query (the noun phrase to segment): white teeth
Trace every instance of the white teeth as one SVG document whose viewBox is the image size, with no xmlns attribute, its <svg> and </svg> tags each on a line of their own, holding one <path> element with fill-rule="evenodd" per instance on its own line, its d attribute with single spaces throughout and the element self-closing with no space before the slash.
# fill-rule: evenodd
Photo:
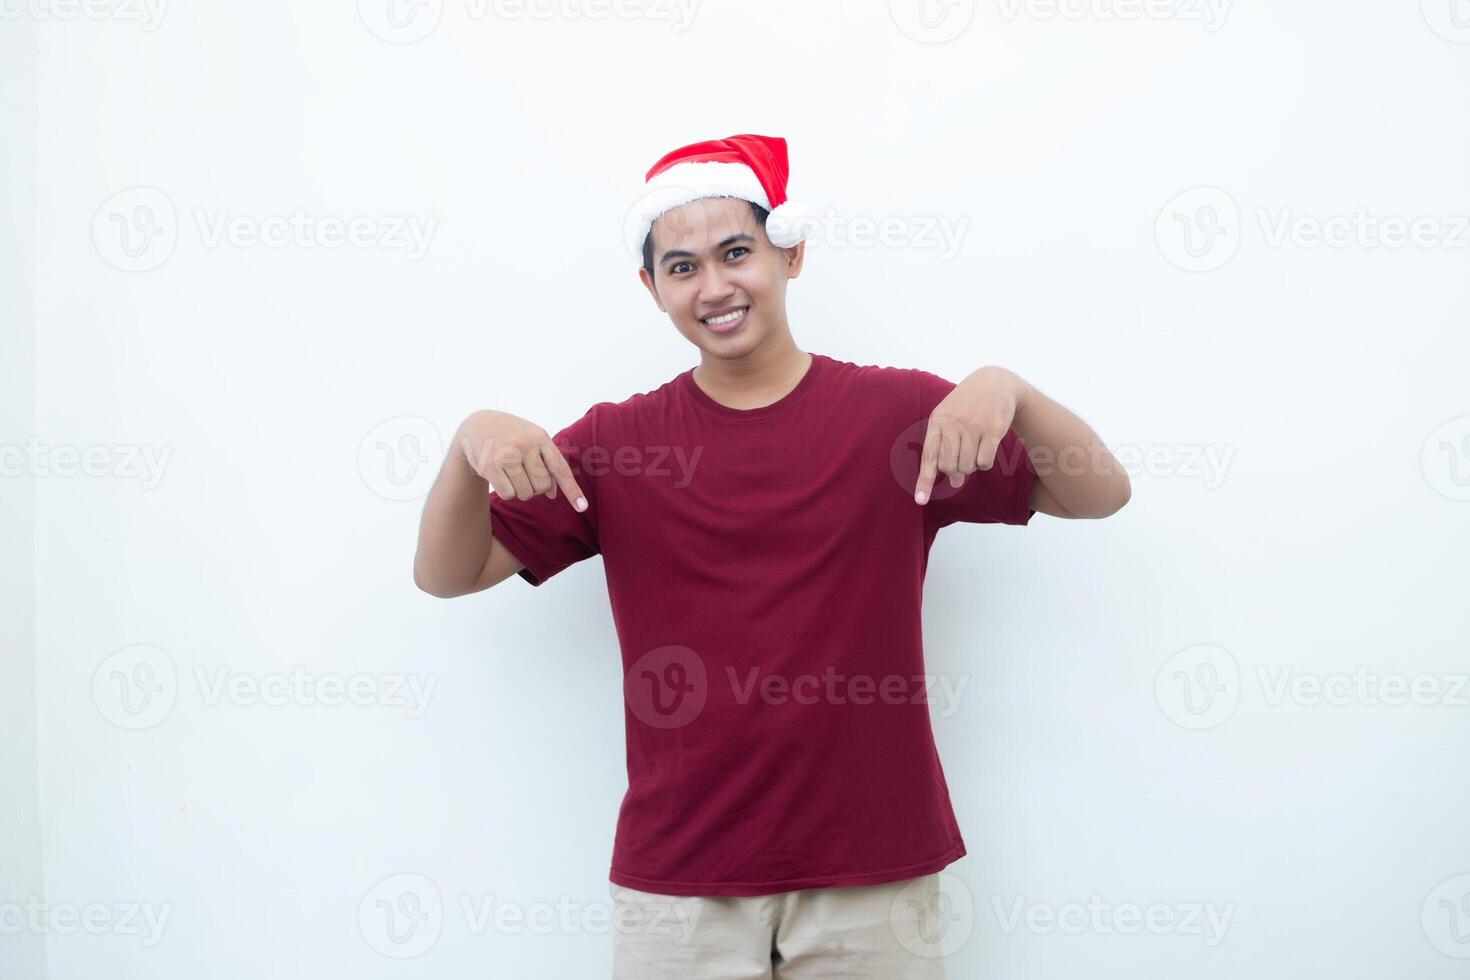
<svg viewBox="0 0 1470 980">
<path fill-rule="evenodd" d="M 706 318 L 703 321 L 711 325 L 720 325 L 732 322 L 738 319 L 744 313 L 744 308 L 741 308 L 724 315 L 716 317 Z"/>
</svg>

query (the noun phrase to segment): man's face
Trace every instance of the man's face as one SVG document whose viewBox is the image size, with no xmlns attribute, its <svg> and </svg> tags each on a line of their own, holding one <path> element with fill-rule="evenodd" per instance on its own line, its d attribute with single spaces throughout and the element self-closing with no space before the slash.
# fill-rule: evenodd
<svg viewBox="0 0 1470 980">
<path fill-rule="evenodd" d="M 640 277 L 660 308 L 670 316 L 678 330 L 701 350 L 722 358 L 741 357 L 755 349 L 772 333 L 787 329 L 785 307 L 786 282 L 799 274 L 804 256 L 804 242 L 785 250 L 771 244 L 747 201 L 733 198 L 703 198 L 662 214 L 652 226 L 654 274 L 640 268 Z"/>
</svg>

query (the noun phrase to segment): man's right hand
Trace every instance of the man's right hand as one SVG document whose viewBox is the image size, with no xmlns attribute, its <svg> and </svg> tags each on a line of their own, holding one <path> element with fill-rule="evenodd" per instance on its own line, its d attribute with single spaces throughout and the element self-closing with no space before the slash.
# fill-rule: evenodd
<svg viewBox="0 0 1470 980">
<path fill-rule="evenodd" d="M 577 511 L 586 511 L 587 503 L 566 459 L 543 428 L 511 414 L 490 410 L 474 412 L 462 423 L 456 435 L 456 443 L 471 469 L 489 484 L 502 499 L 516 498 L 527 501 L 540 492 L 554 499 L 558 485 L 567 499 Z"/>
</svg>

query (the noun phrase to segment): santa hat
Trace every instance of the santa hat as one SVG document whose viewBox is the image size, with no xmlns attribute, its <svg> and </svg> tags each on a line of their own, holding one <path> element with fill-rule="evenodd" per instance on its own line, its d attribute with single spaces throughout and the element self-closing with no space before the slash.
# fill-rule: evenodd
<svg viewBox="0 0 1470 980">
<path fill-rule="evenodd" d="M 710 197 L 731 197 L 756 203 L 767 210 L 766 229 L 768 239 L 779 248 L 791 247 L 805 238 L 806 211 L 787 201 L 786 186 L 789 172 L 786 141 L 779 137 L 742 134 L 683 146 L 665 155 L 647 171 L 643 195 L 628 215 L 624 230 L 630 252 L 641 257 L 644 242 L 655 220 L 665 212 L 699 199 Z"/>
</svg>

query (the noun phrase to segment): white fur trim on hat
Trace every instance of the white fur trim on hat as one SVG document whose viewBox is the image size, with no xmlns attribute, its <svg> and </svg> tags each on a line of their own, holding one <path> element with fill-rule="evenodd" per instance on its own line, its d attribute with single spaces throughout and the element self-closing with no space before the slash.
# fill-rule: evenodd
<svg viewBox="0 0 1470 980">
<path fill-rule="evenodd" d="M 655 220 L 665 212 L 699 199 L 711 197 L 730 197 L 750 201 L 770 210 L 769 199 L 752 169 L 741 162 L 697 161 L 676 164 L 645 183 L 644 192 L 625 218 L 625 241 L 630 252 L 641 259 L 644 242 Z M 787 238 L 794 230 L 800 240 L 801 229 L 793 228 L 794 222 L 780 221 L 776 232 Z M 770 213 L 790 213 L 788 202 Z M 772 223 L 768 217 L 767 232 L 771 237 Z"/>
<path fill-rule="evenodd" d="M 792 247 L 809 236 L 812 224 L 816 218 L 815 213 L 806 207 L 788 200 L 770 212 L 765 223 L 766 235 L 773 245 L 783 248 Z"/>
</svg>

